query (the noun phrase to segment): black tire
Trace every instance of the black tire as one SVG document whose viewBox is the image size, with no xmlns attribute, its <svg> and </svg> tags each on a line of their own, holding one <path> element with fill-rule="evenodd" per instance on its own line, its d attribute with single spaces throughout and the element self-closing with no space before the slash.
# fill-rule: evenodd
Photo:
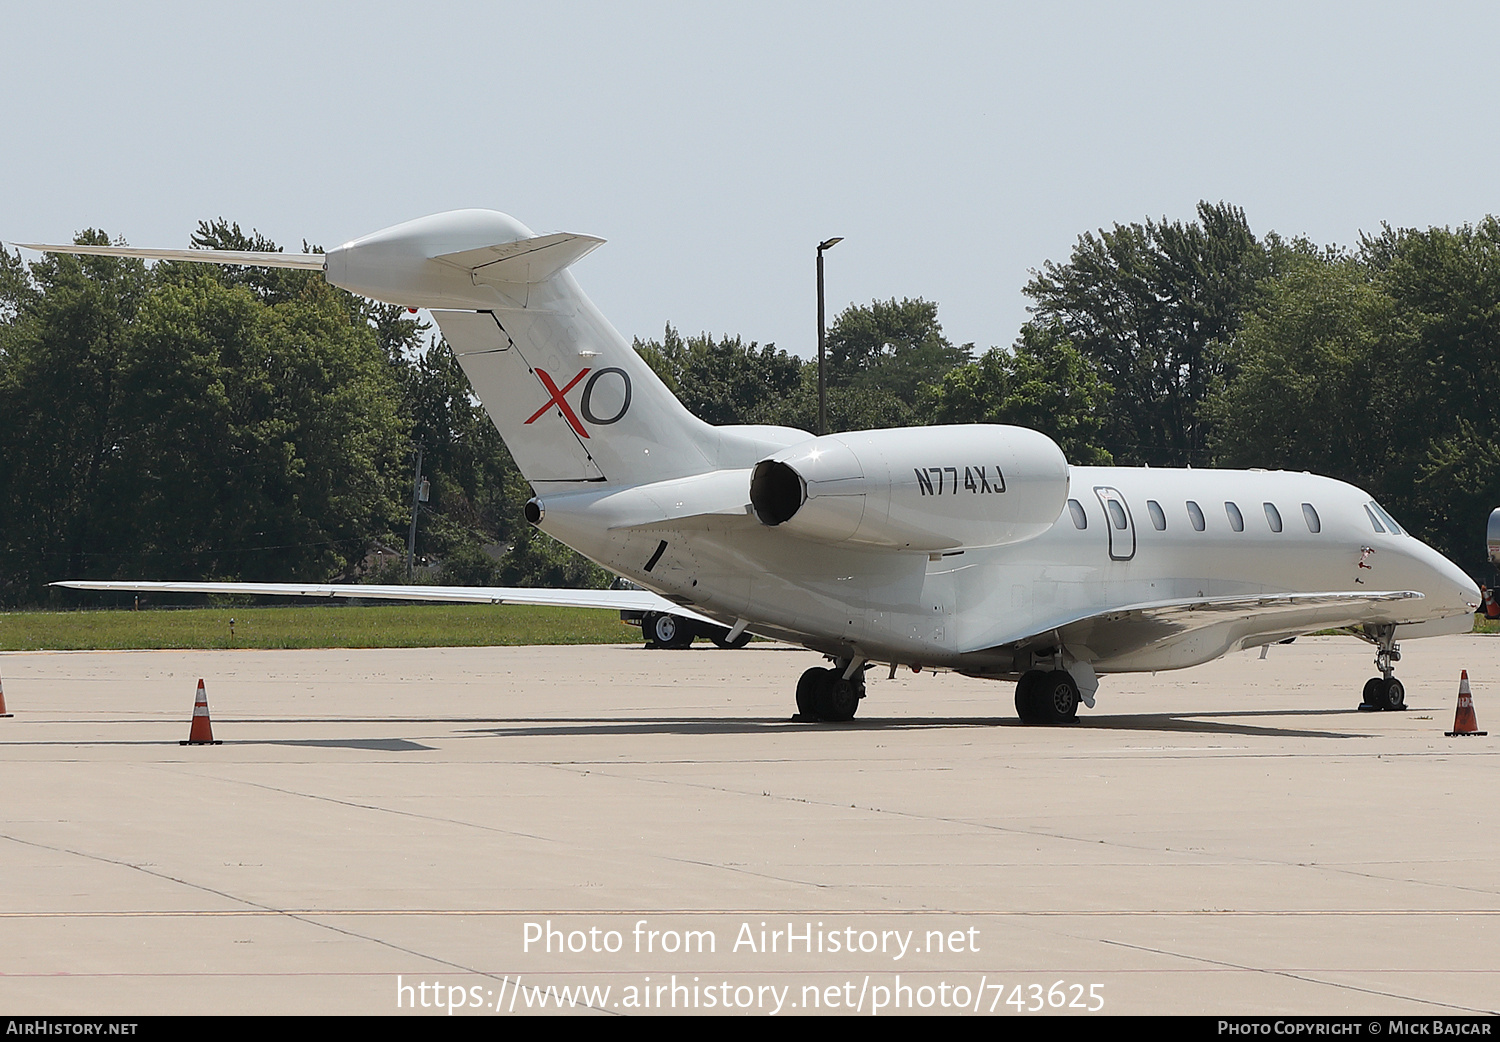
<svg viewBox="0 0 1500 1042">
<path fill-rule="evenodd" d="M 727 638 L 730 631 L 726 630 L 718 630 L 709 635 L 713 643 L 721 649 L 739 649 L 745 647 L 752 638 L 750 632 L 743 632 L 731 642 Z"/>
<path fill-rule="evenodd" d="M 1405 695 L 1404 686 L 1397 678 L 1393 677 L 1389 681 L 1385 692 L 1386 702 L 1385 709 L 1396 711 L 1405 710 Z"/>
<path fill-rule="evenodd" d="M 1383 678 L 1375 677 L 1368 680 L 1364 686 L 1362 697 L 1362 704 L 1376 709 L 1382 708 L 1379 689 L 1383 682 Z"/>
<path fill-rule="evenodd" d="M 828 675 L 827 680 L 819 687 L 814 704 L 820 718 L 829 721 L 847 721 L 853 719 L 857 711 L 860 698 L 862 694 L 861 685 L 854 680 L 845 680 L 836 670 L 824 670 Z"/>
<path fill-rule="evenodd" d="M 1049 674 L 1044 670 L 1032 669 L 1023 674 L 1016 684 L 1015 695 L 1015 706 L 1021 723 L 1029 725 L 1043 722 L 1034 695 L 1040 684 Z"/>
<path fill-rule="evenodd" d="M 1404 686 L 1395 676 L 1388 679 L 1374 678 L 1371 683 L 1375 686 L 1372 691 L 1375 700 L 1368 703 L 1381 710 L 1392 711 L 1405 709 L 1405 695 Z"/>
<path fill-rule="evenodd" d="M 796 702 L 799 714 L 805 720 L 817 720 L 822 718 L 819 712 L 819 691 L 833 679 L 832 671 L 821 667 L 812 667 L 805 671 L 799 679 L 796 691 Z"/>
</svg>

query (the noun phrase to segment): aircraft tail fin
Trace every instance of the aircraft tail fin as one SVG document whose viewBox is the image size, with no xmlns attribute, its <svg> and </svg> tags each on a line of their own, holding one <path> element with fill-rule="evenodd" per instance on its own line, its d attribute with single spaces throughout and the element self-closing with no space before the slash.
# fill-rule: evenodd
<svg viewBox="0 0 1500 1042">
<path fill-rule="evenodd" d="M 719 469 L 748 467 L 771 450 L 809 435 L 785 428 L 713 427 L 692 415 L 617 330 L 596 309 L 566 268 L 598 247 L 603 239 L 572 233 L 537 235 L 504 215 L 467 213 L 434 217 L 372 238 L 399 242 L 413 235 L 443 247 L 424 251 L 428 264 L 445 272 L 442 297 L 454 305 L 438 304 L 432 314 L 525 477 L 540 491 L 579 484 L 636 485 L 686 477 Z M 461 220 L 463 233 L 428 234 L 423 228 L 447 226 Z"/>
<path fill-rule="evenodd" d="M 462 210 L 422 217 L 348 242 L 322 255 L 78 246 L 34 246 L 62 252 L 322 269 L 331 284 L 378 300 L 430 309 L 525 477 L 534 485 L 553 488 L 582 483 L 633 485 L 752 465 L 761 455 L 807 435 L 785 428 L 715 428 L 694 417 L 584 295 L 567 268 L 603 243 L 602 238 L 572 233 L 536 234 L 508 215 L 486 210 Z"/>
<path fill-rule="evenodd" d="M 717 467 L 714 429 L 691 415 L 624 339 L 596 311 L 565 275 L 555 275 L 532 290 L 528 307 L 468 311 L 438 310 L 431 312 L 523 474 L 538 489 L 576 483 L 638 484 L 701 473 Z M 518 261 L 535 270 L 535 263 L 522 257 L 501 259 L 491 267 Z"/>
</svg>

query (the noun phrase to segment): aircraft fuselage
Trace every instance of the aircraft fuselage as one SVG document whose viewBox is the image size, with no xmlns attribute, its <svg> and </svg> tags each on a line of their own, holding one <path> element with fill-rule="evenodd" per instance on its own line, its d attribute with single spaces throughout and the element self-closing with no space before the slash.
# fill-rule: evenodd
<svg viewBox="0 0 1500 1042">
<path fill-rule="evenodd" d="M 593 510 L 576 521 L 567 501 L 609 499 L 587 491 L 548 497 L 542 527 L 609 567 L 731 626 L 737 618 L 755 619 L 755 632 L 794 641 L 834 655 L 1010 676 L 1031 668 L 1031 659 L 1002 644 L 1114 608 L 1199 599 L 1261 597 L 1351 590 L 1420 592 L 1402 604 L 1398 634 L 1413 636 L 1467 630 L 1479 591 L 1461 570 L 1415 537 L 1393 531 L 1368 495 L 1348 483 L 1304 473 L 1176 469 L 1072 467 L 1064 510 L 1045 533 L 1013 545 L 912 553 L 815 542 L 760 523 L 746 511 L 694 515 L 686 525 L 601 527 Z M 1242 646 L 1268 643 L 1301 632 L 1292 618 L 1284 625 L 1230 615 L 1175 639 L 1115 641 L 1102 632 L 1089 647 L 1098 673 L 1168 669 L 1200 664 Z M 748 486 L 747 470 L 722 474 L 723 484 Z M 1363 617 L 1354 610 L 1345 624 L 1358 625 Z"/>
</svg>

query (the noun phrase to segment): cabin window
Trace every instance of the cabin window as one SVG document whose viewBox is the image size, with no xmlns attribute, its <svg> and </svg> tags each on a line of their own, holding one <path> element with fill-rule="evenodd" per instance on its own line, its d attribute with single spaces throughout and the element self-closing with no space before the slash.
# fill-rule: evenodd
<svg viewBox="0 0 1500 1042">
<path fill-rule="evenodd" d="M 1273 503 L 1267 502 L 1263 504 L 1267 520 L 1271 530 L 1276 533 L 1282 532 L 1283 528 L 1283 523 L 1279 512 Z"/>
<path fill-rule="evenodd" d="M 1123 508 L 1117 500 L 1109 499 L 1106 503 L 1109 515 L 1116 529 L 1123 530 L 1128 527 L 1128 522 Z"/>
<path fill-rule="evenodd" d="M 1085 511 L 1080 502 L 1075 499 L 1069 499 L 1067 502 L 1068 507 L 1073 523 L 1078 530 L 1085 530 L 1087 526 L 1087 519 Z"/>
<path fill-rule="evenodd" d="M 1370 506 L 1390 531 L 1395 534 L 1403 534 L 1401 528 L 1394 520 L 1378 503 L 1372 502 Z"/>
<path fill-rule="evenodd" d="M 1226 514 L 1233 531 L 1240 532 L 1244 531 L 1244 522 L 1242 514 L 1236 504 L 1226 501 L 1225 506 Z"/>
<path fill-rule="evenodd" d="M 1320 519 L 1313 505 L 1309 503 L 1302 503 L 1301 508 L 1308 528 L 1311 533 L 1316 534 L 1320 532 L 1321 528 Z"/>
<path fill-rule="evenodd" d="M 1187 501 L 1186 505 L 1188 513 L 1193 529 L 1202 533 L 1206 527 L 1205 517 L 1201 509 L 1197 503 L 1193 501 Z"/>
<path fill-rule="evenodd" d="M 1371 522 L 1374 529 L 1377 533 L 1383 533 L 1386 531 L 1380 521 L 1371 509 L 1369 505 L 1365 505 L 1365 510 L 1368 518 Z"/>
<path fill-rule="evenodd" d="M 1147 500 L 1147 506 L 1154 528 L 1159 531 L 1165 531 L 1167 527 L 1167 522 L 1163 509 L 1157 501 L 1151 500 Z"/>
</svg>

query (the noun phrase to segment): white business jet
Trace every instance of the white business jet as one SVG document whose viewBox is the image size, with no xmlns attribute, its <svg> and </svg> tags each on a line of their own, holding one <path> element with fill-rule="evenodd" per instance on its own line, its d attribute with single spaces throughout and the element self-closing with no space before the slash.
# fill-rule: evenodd
<svg viewBox="0 0 1500 1042">
<path fill-rule="evenodd" d="M 878 430 L 822 436 L 775 426 L 711 426 L 691 415 L 581 291 L 568 268 L 602 243 L 577 234 L 537 235 L 507 214 L 469 209 L 426 217 L 351 241 L 323 256 L 36 245 L 37 250 L 322 270 L 330 283 L 365 297 L 430 310 L 533 490 L 525 517 L 544 531 L 646 589 L 630 592 L 274 584 L 71 582 L 62 585 L 99 590 L 222 592 L 582 605 L 644 611 L 727 627 L 731 643 L 749 632 L 805 645 L 833 663 L 807 670 L 797 683 L 796 704 L 804 719 L 850 720 L 865 694 L 864 672 L 878 663 L 1016 681 L 1015 705 L 1024 723 L 1073 721 L 1080 701 L 1094 707 L 1099 674 L 1181 668 L 1321 629 L 1345 629 L 1375 645 L 1378 673 L 1363 688 L 1365 706 L 1399 710 L 1406 695 L 1393 673 L 1401 638 L 1468 631 L 1481 593 L 1458 567 L 1402 529 L 1369 495 L 1345 483 L 1304 473 L 1072 467 L 1052 439 L 1031 429 L 983 425 Z"/>
</svg>

